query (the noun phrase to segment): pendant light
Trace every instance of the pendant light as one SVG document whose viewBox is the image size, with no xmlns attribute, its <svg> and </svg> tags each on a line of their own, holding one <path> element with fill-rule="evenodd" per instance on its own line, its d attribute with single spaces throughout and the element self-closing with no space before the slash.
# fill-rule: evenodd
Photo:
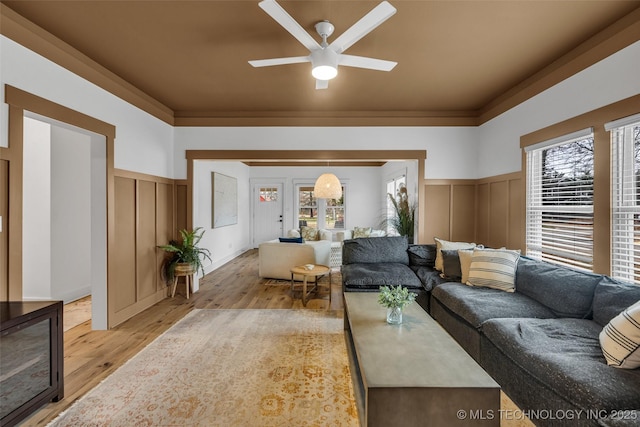
<svg viewBox="0 0 640 427">
<path fill-rule="evenodd" d="M 314 188 L 314 195 L 316 198 L 331 199 L 338 199 L 342 197 L 342 186 L 338 178 L 334 174 L 328 173 L 324 173 L 317 179 Z"/>
</svg>

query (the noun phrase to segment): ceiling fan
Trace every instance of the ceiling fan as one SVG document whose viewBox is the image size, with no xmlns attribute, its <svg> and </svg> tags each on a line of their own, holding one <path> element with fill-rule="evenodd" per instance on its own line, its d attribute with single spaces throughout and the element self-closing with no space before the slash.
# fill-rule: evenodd
<svg viewBox="0 0 640 427">
<path fill-rule="evenodd" d="M 312 74 L 316 79 L 316 89 L 328 89 L 328 82 L 337 75 L 337 69 L 339 65 L 383 71 L 391 71 L 395 66 L 397 62 L 344 54 L 342 53 L 397 12 L 396 10 L 388 1 L 383 1 L 331 43 L 327 43 L 327 38 L 331 36 L 335 27 L 328 21 L 320 21 L 314 27 L 322 39 L 320 44 L 274 0 L 264 0 L 259 3 L 260 7 L 310 51 L 309 56 L 288 57 L 248 61 L 254 67 L 260 67 L 310 62 L 312 63 Z"/>
</svg>

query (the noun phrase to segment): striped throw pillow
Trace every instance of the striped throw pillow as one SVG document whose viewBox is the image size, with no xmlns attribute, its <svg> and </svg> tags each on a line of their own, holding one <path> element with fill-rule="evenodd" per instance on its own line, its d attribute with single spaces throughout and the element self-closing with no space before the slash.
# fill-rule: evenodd
<svg viewBox="0 0 640 427">
<path fill-rule="evenodd" d="M 475 249 L 473 253 L 468 277 L 466 285 L 491 288 L 513 293 L 515 289 L 515 276 L 518 260 L 520 255 L 519 251 L 496 249 Z"/>
<path fill-rule="evenodd" d="M 603 354 L 609 366 L 626 369 L 634 369 L 640 367 L 640 301 L 631 306 L 615 317 L 605 326 L 599 336 L 600 343 Z"/>
</svg>

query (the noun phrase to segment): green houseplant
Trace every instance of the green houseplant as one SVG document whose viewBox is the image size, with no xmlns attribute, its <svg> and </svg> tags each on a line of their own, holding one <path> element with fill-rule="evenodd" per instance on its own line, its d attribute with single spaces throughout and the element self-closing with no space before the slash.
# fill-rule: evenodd
<svg viewBox="0 0 640 427">
<path fill-rule="evenodd" d="M 387 308 L 387 322 L 391 324 L 398 324 L 402 323 L 402 308 L 416 299 L 417 293 L 409 292 L 407 288 L 406 288 L 399 285 L 395 287 L 381 286 L 379 289 L 378 303 Z"/>
<path fill-rule="evenodd" d="M 402 185 L 394 198 L 393 194 L 387 193 L 393 209 L 393 216 L 387 218 L 382 221 L 382 228 L 391 228 L 400 235 L 408 238 L 409 243 L 413 243 L 415 226 L 415 204 L 410 203 L 406 186 Z"/>
<path fill-rule="evenodd" d="M 202 262 L 205 258 L 211 261 L 210 252 L 208 249 L 197 246 L 205 232 L 201 226 L 191 231 L 184 229 L 180 231 L 181 241 L 172 240 L 166 245 L 157 246 L 171 255 L 165 261 L 163 270 L 168 281 L 172 281 L 176 271 L 181 271 L 190 274 L 200 271 L 204 276 L 204 268 Z"/>
</svg>

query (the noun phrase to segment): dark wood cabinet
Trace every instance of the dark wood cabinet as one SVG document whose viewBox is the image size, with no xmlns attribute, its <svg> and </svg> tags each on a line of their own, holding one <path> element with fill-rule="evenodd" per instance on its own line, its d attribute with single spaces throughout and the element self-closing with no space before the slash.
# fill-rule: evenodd
<svg viewBox="0 0 640 427">
<path fill-rule="evenodd" d="M 63 305 L 61 301 L 23 301 L 19 302 L 0 302 L 0 426 L 13 426 L 48 402 L 62 400 L 64 379 L 63 372 Z"/>
</svg>

